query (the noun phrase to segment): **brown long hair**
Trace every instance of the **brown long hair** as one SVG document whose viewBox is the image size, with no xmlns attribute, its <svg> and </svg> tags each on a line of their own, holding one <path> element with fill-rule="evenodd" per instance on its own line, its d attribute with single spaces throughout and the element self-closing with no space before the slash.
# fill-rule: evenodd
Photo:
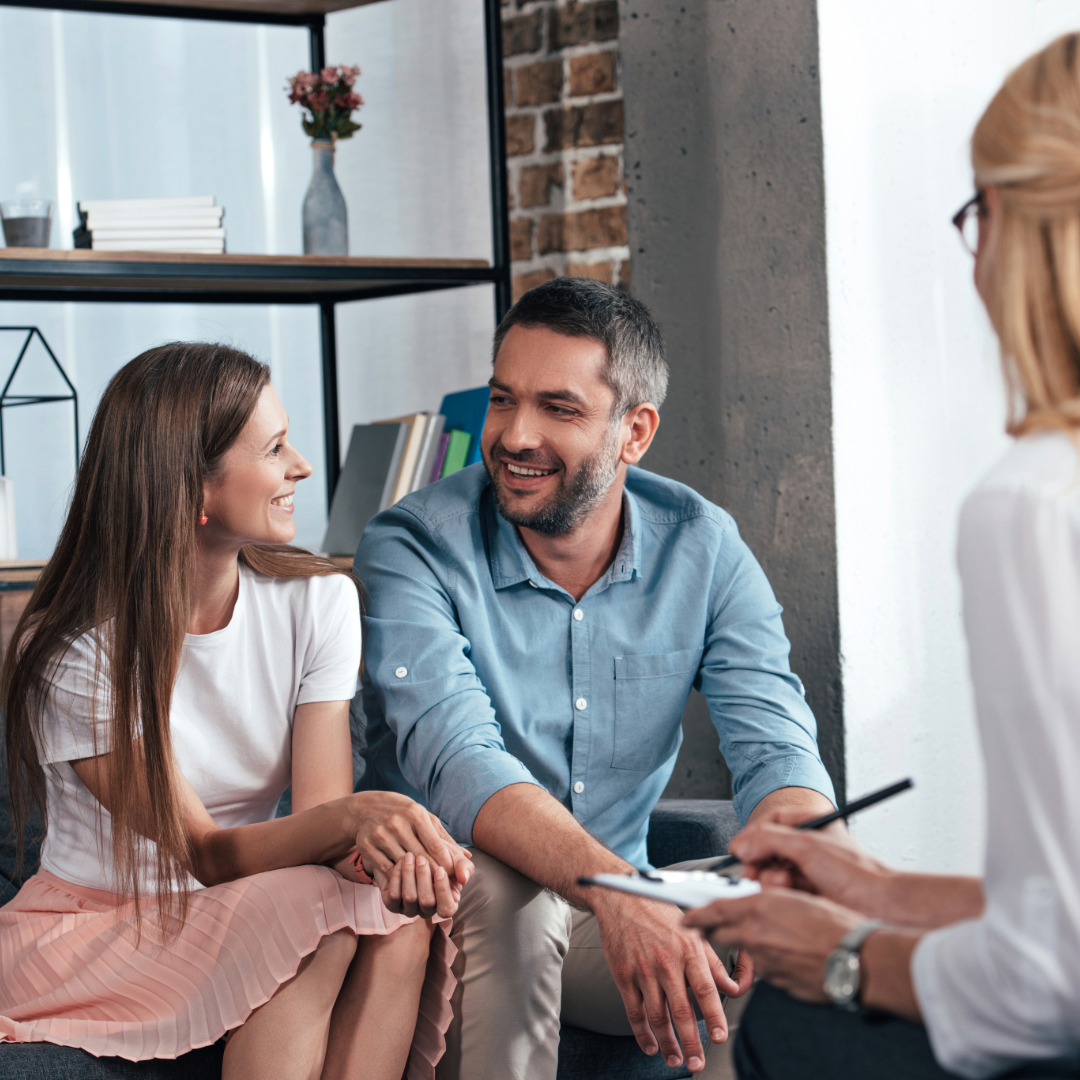
<svg viewBox="0 0 1080 1080">
<path fill-rule="evenodd" d="M 1007 380 L 1011 391 L 1009 431 L 1017 435 L 1037 427 L 1080 428 L 1080 46 L 1080 34 L 1063 35 L 1014 69 L 990 103 L 975 130 L 972 141 L 972 158 L 977 186 L 998 185 L 1002 210 L 996 326 L 999 330 Z"/>
<path fill-rule="evenodd" d="M 44 705 L 56 667 L 76 638 L 94 631 L 98 642 L 98 677 L 107 683 L 103 745 L 98 746 L 95 723 L 95 754 L 107 753 L 114 883 L 117 893 L 133 897 L 139 911 L 140 871 L 149 857 L 144 832 L 155 838 L 159 909 L 167 920 L 175 910 L 184 918 L 192 857 L 182 824 L 170 735 L 170 704 L 188 623 L 194 576 L 197 519 L 201 511 L 203 483 L 214 479 L 224 455 L 247 423 L 269 378 L 269 368 L 242 351 L 214 343 L 171 343 L 144 352 L 122 368 L 108 384 L 92 422 L 67 518 L 57 545 L 16 628 L 0 677 L 12 809 L 21 860 L 23 830 L 31 803 L 46 815 L 44 778 L 38 755 Z M 346 572 L 330 561 L 285 544 L 242 548 L 239 559 L 253 570 L 271 577 L 305 577 Z M 151 797 L 148 818 L 138 812 L 138 786 L 130 782 L 142 770 Z"/>
</svg>

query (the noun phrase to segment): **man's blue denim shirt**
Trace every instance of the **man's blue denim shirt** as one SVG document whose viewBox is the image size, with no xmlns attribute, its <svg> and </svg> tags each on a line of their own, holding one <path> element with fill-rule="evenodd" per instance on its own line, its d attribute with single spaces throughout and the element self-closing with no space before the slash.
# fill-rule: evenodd
<svg viewBox="0 0 1080 1080">
<path fill-rule="evenodd" d="M 645 866 L 649 815 L 668 782 L 682 738 L 681 719 L 691 686 L 705 694 L 734 783 L 734 807 L 742 821 L 767 793 L 792 784 L 835 797 L 816 745 L 816 723 L 788 661 L 789 646 L 772 589 L 729 515 L 685 486 L 638 468 L 627 470 L 623 541 L 612 565 L 579 602 L 539 572 L 513 526 L 499 515 L 485 468 L 479 463 L 410 495 L 368 523 L 354 563 L 365 590 L 363 705 L 367 723 L 367 771 L 360 787 L 400 790 L 428 806 L 461 842 L 470 844 L 475 817 L 489 796 L 512 783 L 533 783 L 549 791 L 588 829 L 634 866 Z"/>
</svg>

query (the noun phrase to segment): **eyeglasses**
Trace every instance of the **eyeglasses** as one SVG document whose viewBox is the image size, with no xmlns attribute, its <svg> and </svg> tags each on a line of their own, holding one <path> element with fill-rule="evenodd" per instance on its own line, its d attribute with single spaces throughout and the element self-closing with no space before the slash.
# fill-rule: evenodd
<svg viewBox="0 0 1080 1080">
<path fill-rule="evenodd" d="M 952 223 L 957 229 L 966 248 L 972 255 L 976 254 L 978 248 L 979 230 L 980 221 L 985 215 L 985 204 L 983 192 L 979 190 L 968 200 L 952 218 Z"/>
</svg>

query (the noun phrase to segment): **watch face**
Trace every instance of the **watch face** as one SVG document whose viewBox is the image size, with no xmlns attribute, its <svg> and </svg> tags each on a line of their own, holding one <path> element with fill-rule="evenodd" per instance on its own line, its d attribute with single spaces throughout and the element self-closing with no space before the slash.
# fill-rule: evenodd
<svg viewBox="0 0 1080 1080">
<path fill-rule="evenodd" d="M 845 949 L 838 949 L 830 953 L 826 963 L 824 985 L 825 992 L 835 1004 L 849 1004 L 856 998 L 859 987 L 859 957 L 857 952 Z"/>
</svg>

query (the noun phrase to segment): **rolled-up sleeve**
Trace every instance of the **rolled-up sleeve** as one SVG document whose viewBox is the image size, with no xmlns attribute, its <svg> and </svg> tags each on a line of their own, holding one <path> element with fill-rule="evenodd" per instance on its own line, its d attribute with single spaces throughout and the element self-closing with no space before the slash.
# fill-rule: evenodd
<svg viewBox="0 0 1080 1080">
<path fill-rule="evenodd" d="M 473 823 L 481 807 L 496 792 L 514 783 L 540 784 L 521 761 L 506 750 L 494 708 L 471 659 L 471 643 L 462 632 L 453 600 L 455 561 L 420 520 L 407 509 L 393 508 L 374 519 L 364 532 L 354 566 L 365 587 L 365 679 L 397 743 L 397 760 L 403 776 L 444 822 L 458 841 L 471 844 Z"/>
<path fill-rule="evenodd" d="M 789 668 L 790 647 L 781 618 L 781 609 L 760 566 L 731 521 L 725 530 L 712 583 L 711 617 L 696 686 L 706 697 L 720 740 L 720 747 L 734 778 L 733 806 L 743 824 L 760 800 L 782 787 L 797 786 L 816 790 L 835 803 L 834 786 L 822 763 L 817 745 L 815 719 L 805 700 L 802 684 Z"/>
</svg>

